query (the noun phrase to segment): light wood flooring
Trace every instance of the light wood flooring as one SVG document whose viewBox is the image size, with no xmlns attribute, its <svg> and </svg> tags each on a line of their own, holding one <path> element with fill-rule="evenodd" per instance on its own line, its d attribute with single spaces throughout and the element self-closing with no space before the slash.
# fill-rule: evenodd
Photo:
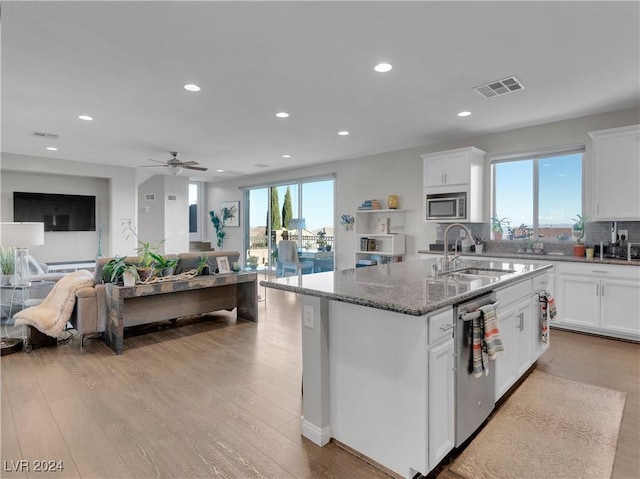
<svg viewBox="0 0 640 479">
<path fill-rule="evenodd" d="M 333 444 L 320 448 L 300 436 L 301 390 L 300 306 L 294 294 L 269 289 L 267 303 L 259 302 L 259 322 L 234 321 L 235 312 L 220 312 L 203 319 L 182 321 L 176 326 L 151 327 L 142 334 L 125 334 L 125 353 L 117 357 L 100 339 L 87 341 L 82 352 L 77 338 L 66 345 L 4 356 L 1 360 L 1 443 L 0 476 L 4 478 L 50 477 L 115 478 L 210 478 L 384 478 L 388 476 Z M 640 478 L 639 452 L 640 446 L 640 345 L 552 330 L 552 347 L 537 364 L 541 370 L 564 377 L 628 392 L 614 474 L 616 478 Z M 35 460 L 63 461 L 64 470 L 47 474 L 34 472 Z M 27 460 L 31 471 L 13 471 L 21 458 Z M 437 477 L 455 478 L 446 468 Z"/>
</svg>

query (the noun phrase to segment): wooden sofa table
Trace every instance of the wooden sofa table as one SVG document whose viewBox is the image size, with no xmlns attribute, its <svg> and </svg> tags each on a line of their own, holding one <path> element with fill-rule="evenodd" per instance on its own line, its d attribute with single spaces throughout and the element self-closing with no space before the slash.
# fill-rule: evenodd
<svg viewBox="0 0 640 479">
<path fill-rule="evenodd" d="M 229 310 L 236 308 L 236 318 L 257 322 L 257 273 L 244 271 L 236 273 L 227 273 L 205 276 L 197 276 L 191 279 L 162 282 L 125 287 L 110 283 L 106 284 L 105 293 L 107 319 L 105 341 L 118 355 L 123 353 L 123 345 L 124 328 L 132 326 L 221 310 Z"/>
</svg>

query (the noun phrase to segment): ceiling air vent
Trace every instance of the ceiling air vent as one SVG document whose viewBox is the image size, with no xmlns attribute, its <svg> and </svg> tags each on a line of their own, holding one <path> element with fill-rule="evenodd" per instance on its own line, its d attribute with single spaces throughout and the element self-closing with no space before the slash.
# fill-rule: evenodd
<svg viewBox="0 0 640 479">
<path fill-rule="evenodd" d="M 524 85 L 514 76 L 500 80 L 491 82 L 487 84 L 475 87 L 473 89 L 486 98 L 489 98 L 506 94 L 525 89 Z"/>
<path fill-rule="evenodd" d="M 34 133 L 33 131 L 33 136 L 43 137 L 44 138 L 57 139 L 59 135 L 55 134 L 48 133 L 35 131 Z"/>
<path fill-rule="evenodd" d="M 177 195 L 168 195 L 167 199 L 170 201 L 177 201 Z"/>
<path fill-rule="evenodd" d="M 145 195 L 145 201 L 155 201 L 156 199 L 156 194 L 154 193 L 148 193 L 146 194 Z"/>
<path fill-rule="evenodd" d="M 268 168 L 269 166 L 270 165 L 262 164 L 258 163 L 258 164 L 253 165 L 258 168 Z"/>
</svg>

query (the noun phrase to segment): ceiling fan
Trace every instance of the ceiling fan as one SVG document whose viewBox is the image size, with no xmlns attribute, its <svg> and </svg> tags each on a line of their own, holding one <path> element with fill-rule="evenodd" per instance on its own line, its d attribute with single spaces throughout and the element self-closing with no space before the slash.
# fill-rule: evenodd
<svg viewBox="0 0 640 479">
<path fill-rule="evenodd" d="M 173 175 L 177 175 L 184 169 L 188 169 L 202 171 L 207 171 L 209 168 L 196 166 L 200 163 L 193 161 L 189 161 L 183 162 L 177 159 L 178 152 L 169 152 L 172 156 L 172 158 L 166 161 L 162 161 L 150 159 L 148 160 L 163 164 L 162 167 L 168 167 Z M 140 167 L 157 167 L 161 165 L 143 165 Z"/>
</svg>

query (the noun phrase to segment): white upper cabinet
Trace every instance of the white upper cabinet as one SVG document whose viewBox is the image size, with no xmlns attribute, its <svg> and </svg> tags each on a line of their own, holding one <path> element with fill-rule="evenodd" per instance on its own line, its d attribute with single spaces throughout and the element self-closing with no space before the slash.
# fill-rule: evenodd
<svg viewBox="0 0 640 479">
<path fill-rule="evenodd" d="M 640 124 L 631 126 L 591 132 L 589 134 L 593 139 L 593 152 L 594 166 L 593 170 L 594 202 L 594 220 L 640 220 L 640 190 L 638 183 L 640 176 Z"/>
</svg>

